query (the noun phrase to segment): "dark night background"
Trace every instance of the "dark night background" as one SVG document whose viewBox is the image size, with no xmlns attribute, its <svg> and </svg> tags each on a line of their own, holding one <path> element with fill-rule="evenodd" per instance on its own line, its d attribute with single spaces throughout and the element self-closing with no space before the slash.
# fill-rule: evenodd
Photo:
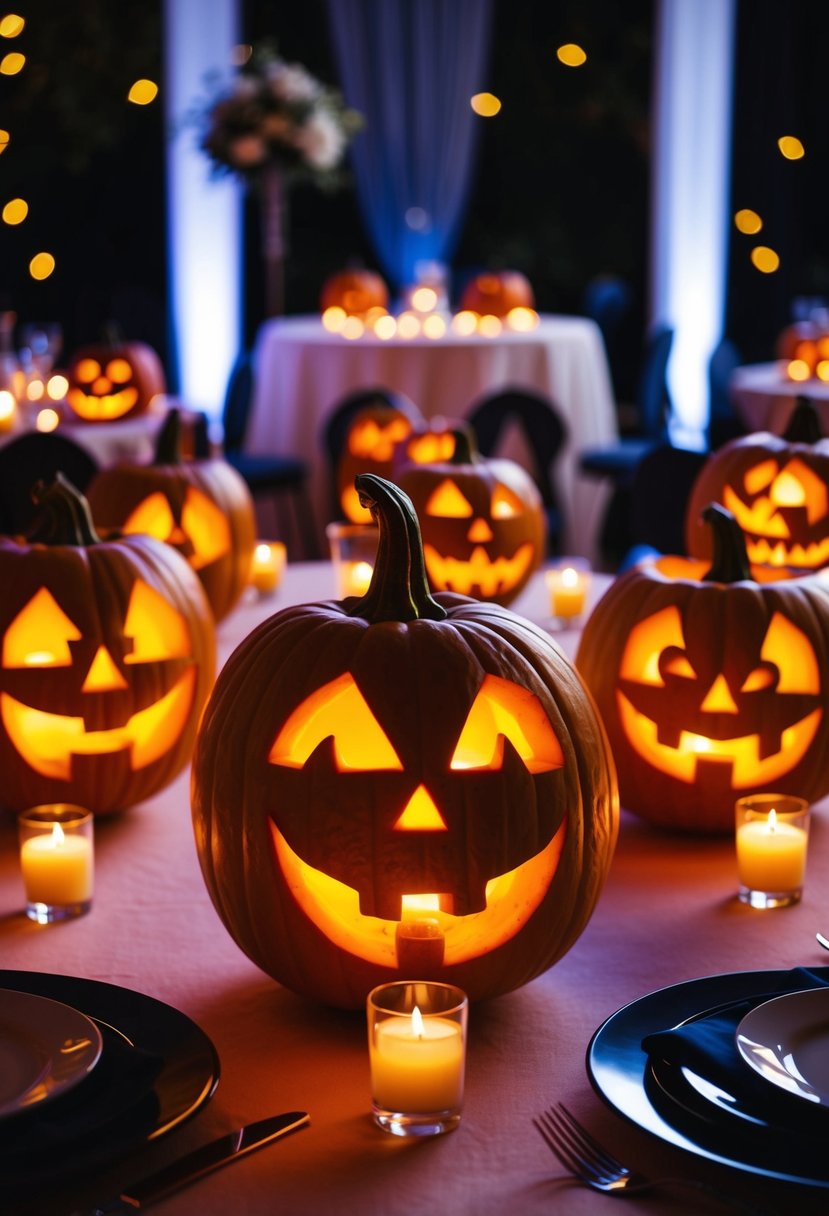
<svg viewBox="0 0 829 1216">
<path fill-rule="evenodd" d="M 28 20 L 24 35 L 3 47 L 25 51 L 29 63 L 19 77 L 0 77 L 3 120 L 13 140 L 0 161 L 3 202 L 19 194 L 30 202 L 29 218 L 17 228 L 0 225 L 1 303 L 17 312 L 19 322 L 59 320 L 67 349 L 97 336 L 102 323 L 114 317 L 128 336 L 149 340 L 166 359 L 164 167 L 164 121 L 161 100 L 143 108 L 124 103 L 125 88 L 140 75 L 161 81 L 161 1 L 39 0 L 14 6 Z M 624 276 L 633 291 L 620 387 L 636 367 L 647 317 L 650 107 L 654 7 L 650 0 L 497 1 L 488 88 L 505 101 L 501 115 L 485 122 L 468 215 L 452 264 L 456 279 L 475 266 L 510 266 L 528 274 L 541 311 L 580 312 L 586 283 L 602 272 Z M 731 228 L 726 329 L 747 362 L 771 358 L 776 335 L 790 318 L 794 296 L 829 294 L 823 163 L 828 121 L 823 52 L 829 9 L 817 0 L 739 0 L 731 208 L 752 207 L 765 218 L 761 240 L 781 253 L 780 272 L 762 276 L 749 263 L 750 240 Z M 377 266 L 350 187 L 331 195 L 299 186 L 291 193 L 287 311 L 315 312 L 323 279 L 353 258 Z M 332 84 L 338 80 L 328 39 L 325 0 L 307 0 L 296 6 L 249 0 L 243 6 L 244 40 L 275 36 L 280 52 Z M 257 209 L 253 199 L 246 204 L 246 336 L 250 341 L 263 317 Z M 27 275 L 28 257 L 42 247 L 56 254 L 57 268 L 51 279 L 36 284 Z M 565 41 L 580 42 L 590 55 L 584 68 L 572 71 L 556 63 L 555 47 Z M 798 134 L 807 148 L 803 162 L 784 161 L 775 142 L 784 133 Z"/>
</svg>

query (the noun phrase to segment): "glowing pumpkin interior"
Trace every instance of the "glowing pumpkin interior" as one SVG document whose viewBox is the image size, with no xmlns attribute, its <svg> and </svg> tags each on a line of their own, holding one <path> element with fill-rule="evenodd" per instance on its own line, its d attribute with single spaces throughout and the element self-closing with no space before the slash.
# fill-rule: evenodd
<svg viewBox="0 0 829 1216">
<path fill-rule="evenodd" d="M 160 759 L 179 738 L 188 721 L 195 692 L 196 668 L 191 662 L 192 645 L 186 621 L 164 597 L 140 579 L 133 584 L 117 654 L 101 640 L 85 670 L 79 672 L 73 649 L 84 640 L 80 630 L 46 587 L 41 587 L 17 614 L 3 634 L 2 665 L 5 671 L 65 671 L 75 673 L 72 687 L 77 693 L 77 715 L 58 714 L 27 703 L 5 691 L 0 694 L 0 713 L 9 740 L 30 766 L 46 777 L 70 780 L 72 755 L 101 755 L 126 750 L 133 771 Z M 171 659 L 179 661 L 169 666 L 172 682 L 164 695 L 108 729 L 86 729 L 87 698 L 110 698 L 129 691 L 129 670 L 144 664 L 160 665 Z M 14 691 L 22 687 L 19 677 Z"/>
<path fill-rule="evenodd" d="M 67 392 L 67 400 L 77 416 L 90 421 L 111 421 L 122 417 L 135 407 L 139 398 L 139 389 L 133 382 L 133 369 L 127 358 L 113 357 L 103 365 L 94 358 L 86 357 L 79 359 L 73 370 L 73 383 Z"/>
<path fill-rule="evenodd" d="M 425 935 L 436 941 L 445 964 L 460 962 L 490 950 L 513 937 L 537 909 L 553 880 L 566 836 L 566 817 L 543 849 L 509 872 L 493 876 L 486 884 L 484 908 L 464 915 L 453 915 L 453 892 L 409 892 L 402 896 L 397 920 L 362 914 L 359 891 L 305 862 L 291 847 L 273 820 L 269 821 L 277 863 L 293 895 L 309 919 L 336 945 L 370 962 L 397 967 L 410 942 Z M 333 739 L 334 764 L 338 773 L 403 770 L 403 763 L 350 673 L 346 673 L 315 691 L 293 711 L 277 734 L 267 758 L 272 765 L 302 769 L 323 741 Z M 530 774 L 548 772 L 564 767 L 562 748 L 538 698 L 530 691 L 500 677 L 486 675 L 474 700 L 450 758 L 451 771 L 497 771 L 503 766 L 505 740 L 509 741 Z M 394 832 L 431 835 L 447 841 L 451 833 L 435 799 L 424 783 L 418 781 L 391 827 Z"/>
<path fill-rule="evenodd" d="M 169 500 L 161 490 L 151 493 L 136 506 L 123 524 L 122 532 L 129 534 L 147 534 L 172 545 L 184 553 L 192 568 L 197 571 L 224 556 L 231 549 L 231 535 L 229 521 L 216 503 L 195 487 L 187 487 L 179 521 L 177 520 Z"/>
<path fill-rule="evenodd" d="M 772 457 L 751 466 L 743 475 L 742 485 L 738 490 L 728 484 L 723 487 L 722 502 L 733 514 L 746 537 L 746 547 L 750 561 L 760 564 L 819 568 L 829 563 L 829 535 L 808 536 L 809 530 L 825 531 L 829 523 L 829 487 L 826 481 L 802 460 L 796 457 L 782 464 Z"/>
<path fill-rule="evenodd" d="M 702 678 L 687 647 L 682 616 L 673 604 L 635 624 L 623 650 L 616 695 L 619 717 L 626 736 L 634 751 L 659 771 L 689 785 L 697 780 L 699 763 L 713 764 L 729 775 L 732 789 L 766 786 L 792 770 L 809 749 L 822 719 L 820 670 L 813 647 L 806 635 L 780 612 L 773 613 L 754 666 L 740 672 L 739 683 L 718 670 Z"/>
</svg>

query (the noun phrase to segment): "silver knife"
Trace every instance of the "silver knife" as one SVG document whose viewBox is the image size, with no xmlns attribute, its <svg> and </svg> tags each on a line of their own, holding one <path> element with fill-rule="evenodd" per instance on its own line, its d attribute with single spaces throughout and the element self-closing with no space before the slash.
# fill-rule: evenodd
<svg viewBox="0 0 829 1216">
<path fill-rule="evenodd" d="M 156 1201 L 210 1173 L 264 1146 L 309 1124 L 310 1118 L 307 1112 L 295 1111 L 281 1114 L 244 1126 L 214 1140 L 187 1154 L 165 1167 L 126 1186 L 119 1195 L 91 1209 L 87 1216 L 106 1216 L 114 1212 L 144 1209 Z"/>
</svg>

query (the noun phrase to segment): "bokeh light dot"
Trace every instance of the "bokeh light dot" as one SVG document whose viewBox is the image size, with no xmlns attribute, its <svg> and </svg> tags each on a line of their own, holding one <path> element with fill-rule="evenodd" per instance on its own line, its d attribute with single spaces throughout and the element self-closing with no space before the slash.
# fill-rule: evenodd
<svg viewBox="0 0 829 1216">
<path fill-rule="evenodd" d="M 773 273 L 778 270 L 780 263 L 780 259 L 776 251 L 766 246 L 756 246 L 751 252 L 751 260 L 756 269 L 764 273 Z"/>
<path fill-rule="evenodd" d="M 154 101 L 158 94 L 158 85 L 154 82 L 148 79 L 142 78 L 134 82 L 129 91 L 128 96 L 128 100 L 133 103 L 139 105 L 146 105 Z"/>
<path fill-rule="evenodd" d="M 737 229 L 742 233 L 751 235 L 759 232 L 763 226 L 763 222 L 758 213 L 748 208 L 744 208 L 737 211 L 734 216 L 734 222 Z"/>
<path fill-rule="evenodd" d="M 59 423 L 59 414 L 52 407 L 46 407 L 39 411 L 36 418 L 36 429 L 40 432 L 50 432 L 55 430 Z"/>
<path fill-rule="evenodd" d="M 9 75 L 16 75 L 21 71 L 25 64 L 25 56 L 18 52 L 8 52 L 0 61 L 0 74 Z"/>
<path fill-rule="evenodd" d="M 502 108 L 502 104 L 499 98 L 490 92 L 481 92 L 470 97 L 470 105 L 474 112 L 482 117 L 492 117 L 498 114 Z"/>
<path fill-rule="evenodd" d="M 580 45 L 572 43 L 568 43 L 557 48 L 556 55 L 559 61 L 566 66 L 573 67 L 578 67 L 583 65 L 587 59 L 586 53 Z"/>
<path fill-rule="evenodd" d="M 4 206 L 2 210 L 2 218 L 5 223 L 11 225 L 16 225 L 22 222 L 27 217 L 29 209 L 28 204 L 21 198 L 10 199 Z"/>
<path fill-rule="evenodd" d="M 0 18 L 0 37 L 11 38 L 18 36 L 23 30 L 25 26 L 25 20 L 22 16 L 13 13 L 9 13 Z"/>
<path fill-rule="evenodd" d="M 801 159 L 805 154 L 805 149 L 800 139 L 794 136 L 783 136 L 778 139 L 778 146 L 781 153 L 786 159 L 792 160 Z"/>
<path fill-rule="evenodd" d="M 31 260 L 29 264 L 29 270 L 31 277 L 37 280 L 44 280 L 52 274 L 55 268 L 55 259 L 50 253 L 43 251 L 35 255 Z"/>
</svg>

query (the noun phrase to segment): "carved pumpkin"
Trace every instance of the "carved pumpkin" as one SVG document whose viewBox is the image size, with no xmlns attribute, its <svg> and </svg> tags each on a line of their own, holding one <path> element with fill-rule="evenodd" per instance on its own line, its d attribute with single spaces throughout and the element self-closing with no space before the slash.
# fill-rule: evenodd
<svg viewBox="0 0 829 1216">
<path fill-rule="evenodd" d="M 142 342 L 113 339 L 79 349 L 71 358 L 66 373 L 69 384 L 66 395 L 67 404 L 78 418 L 91 423 L 113 421 L 144 413 L 156 395 L 166 393 L 166 381 L 161 360 L 153 348 Z"/>
<path fill-rule="evenodd" d="M 644 561 L 619 576 L 593 611 L 584 629 L 575 663 L 597 702 L 609 735 L 618 770 L 622 805 L 653 823 L 692 832 L 734 832 L 734 803 L 738 796 L 764 790 L 796 794 L 812 802 L 829 791 L 826 755 L 829 729 L 829 572 L 820 572 L 788 581 L 755 582 L 746 560 L 742 534 L 730 514 L 717 504 L 705 510 L 715 538 L 712 565 L 673 556 Z"/>
<path fill-rule="evenodd" d="M 325 312 L 328 308 L 339 307 L 348 315 L 362 316 L 376 308 L 387 310 L 389 301 L 388 289 L 382 277 L 377 273 L 364 269 L 347 269 L 330 276 L 323 286 L 320 303 L 321 311 Z"/>
<path fill-rule="evenodd" d="M 822 439 L 817 414 L 809 400 L 800 397 L 783 438 L 766 432 L 757 432 L 729 442 L 710 456 L 700 471 L 690 495 L 686 518 L 686 541 L 692 556 L 707 558 L 711 552 L 709 535 L 700 521 L 700 512 L 708 501 L 720 502 L 733 514 L 744 533 L 750 562 L 805 571 L 829 564 L 829 439 Z"/>
<path fill-rule="evenodd" d="M 511 990 L 547 969 L 574 943 L 591 914 L 609 867 L 617 830 L 617 799 L 612 763 L 598 717 L 571 663 L 543 632 L 505 609 L 454 595 L 429 596 L 416 517 L 406 496 L 383 478 L 359 476 L 359 489 L 375 504 L 380 538 L 375 576 L 365 597 L 285 608 L 258 627 L 226 662 L 204 713 L 192 766 L 192 803 L 197 848 L 208 891 L 229 933 L 254 962 L 284 985 L 335 1005 L 358 1008 L 377 982 L 414 975 L 460 984 L 473 999 Z"/>
<path fill-rule="evenodd" d="M 810 320 L 802 320 L 794 323 L 783 330 L 779 336 L 776 345 L 777 357 L 785 362 L 785 374 L 788 379 L 799 383 L 814 377 L 824 381 L 829 380 L 829 333 L 825 324 L 820 324 Z"/>
<path fill-rule="evenodd" d="M 183 460 L 180 454 L 180 421 L 178 411 L 170 410 L 158 438 L 153 465 L 124 465 L 100 470 L 87 490 L 95 524 L 106 530 L 116 529 L 128 534 L 143 533 L 171 544 L 187 559 L 202 583 L 217 622 L 232 610 L 247 585 L 256 536 L 255 514 L 252 497 L 242 477 L 222 458 Z"/>
<path fill-rule="evenodd" d="M 148 536 L 103 541 L 95 534 L 85 499 L 59 474 L 54 484 L 40 495 L 40 514 L 27 539 L 0 537 L 0 576 L 3 586 L 0 674 L 0 769 L 3 775 L 0 803 L 14 812 L 42 803 L 68 802 L 85 806 L 97 813 L 117 811 L 148 798 L 171 781 L 189 760 L 199 715 L 213 680 L 215 661 L 214 627 L 209 606 L 197 578 L 175 551 Z"/>
<path fill-rule="evenodd" d="M 412 500 L 420 519 L 426 565 L 431 585 L 436 590 L 449 590 L 508 605 L 521 591 L 541 561 L 545 550 L 545 520 L 541 496 L 533 479 L 520 465 L 508 459 L 485 459 L 476 451 L 471 431 L 455 430 L 455 453 L 449 462 L 403 468 L 395 479 Z"/>
<path fill-rule="evenodd" d="M 461 308 L 483 315 L 493 315 L 500 318 L 506 317 L 513 308 L 534 308 L 535 302 L 533 290 L 527 278 L 522 273 L 512 270 L 505 270 L 497 272 L 483 272 L 473 277 L 462 291 Z"/>
<path fill-rule="evenodd" d="M 339 502 L 345 518 L 354 523 L 371 524 L 371 513 L 361 503 L 354 485 L 355 476 L 362 471 L 385 477 L 390 477 L 398 445 L 410 437 L 421 418 L 414 406 L 409 407 L 401 397 L 397 405 L 387 404 L 379 400 L 358 410 L 350 421 L 336 470 L 336 480 Z"/>
</svg>

